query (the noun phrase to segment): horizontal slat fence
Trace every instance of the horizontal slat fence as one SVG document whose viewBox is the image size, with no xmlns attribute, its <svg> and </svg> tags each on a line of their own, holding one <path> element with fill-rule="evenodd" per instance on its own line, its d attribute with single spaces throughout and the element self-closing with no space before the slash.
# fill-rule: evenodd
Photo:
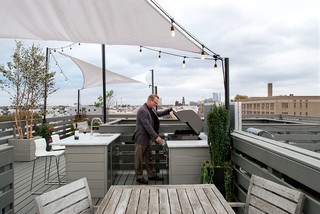
<svg viewBox="0 0 320 214">
<path fill-rule="evenodd" d="M 246 198 L 246 194 L 249 184 L 251 175 L 254 174 L 267 179 L 291 188 L 297 189 L 307 194 L 303 210 L 304 214 L 311 213 L 320 213 L 320 188 L 319 184 L 320 176 L 320 154 L 290 145 L 241 131 L 235 131 L 231 134 L 232 140 L 232 146 L 231 159 L 233 163 L 234 171 L 234 186 L 236 198 L 238 201 L 245 202 Z M 237 213 L 243 213 L 242 209 Z"/>
</svg>

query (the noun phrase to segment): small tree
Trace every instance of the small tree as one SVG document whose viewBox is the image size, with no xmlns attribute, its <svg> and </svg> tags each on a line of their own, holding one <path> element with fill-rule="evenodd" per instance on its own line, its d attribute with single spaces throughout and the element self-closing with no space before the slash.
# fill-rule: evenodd
<svg viewBox="0 0 320 214">
<path fill-rule="evenodd" d="M 16 48 L 12 57 L 14 62 L 7 62 L 7 68 L 3 65 L 0 66 L 0 71 L 2 78 L 0 85 L 1 89 L 7 92 L 11 97 L 11 101 L 15 108 L 15 121 L 19 137 L 21 140 L 25 137 L 28 139 L 33 137 L 32 133 L 33 123 L 33 111 L 44 98 L 46 89 L 48 95 L 56 91 L 54 88 L 55 84 L 54 79 L 55 72 L 47 72 L 46 65 L 46 58 L 39 46 L 32 45 L 31 47 L 25 48 L 21 42 L 16 42 Z M 23 133 L 22 120 L 26 120 L 26 133 Z"/>
<path fill-rule="evenodd" d="M 114 91 L 112 90 L 108 91 L 110 92 L 106 91 L 106 108 L 109 109 L 109 106 L 113 105 L 114 101 L 114 94 L 113 96 Z M 95 102 L 94 101 L 94 106 L 97 107 L 102 107 L 103 105 L 103 97 L 101 95 L 96 99 L 99 101 Z"/>
</svg>

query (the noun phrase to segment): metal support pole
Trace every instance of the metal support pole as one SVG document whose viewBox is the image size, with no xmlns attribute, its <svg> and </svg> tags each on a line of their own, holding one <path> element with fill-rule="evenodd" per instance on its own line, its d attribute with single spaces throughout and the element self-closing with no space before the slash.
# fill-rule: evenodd
<svg viewBox="0 0 320 214">
<path fill-rule="evenodd" d="M 44 106 L 43 119 L 42 123 L 45 124 L 46 122 L 46 114 L 47 98 L 47 89 L 48 91 L 47 84 L 47 77 L 49 66 L 48 67 L 49 59 L 49 49 L 47 46 L 46 51 L 46 68 L 45 79 L 44 88 L 45 92 L 44 95 Z"/>
<path fill-rule="evenodd" d="M 78 89 L 78 101 L 77 105 L 78 103 L 77 108 L 77 121 L 79 121 L 80 117 L 80 89 Z"/>
<path fill-rule="evenodd" d="M 152 77 L 151 75 L 152 81 L 152 94 L 156 93 L 154 91 L 154 70 L 153 69 L 150 70 L 151 72 Z"/>
<path fill-rule="evenodd" d="M 225 58 L 224 61 L 225 59 L 225 80 L 224 84 L 225 88 L 225 106 L 227 110 L 230 110 L 230 101 L 229 84 L 229 58 Z"/>
<path fill-rule="evenodd" d="M 153 87 L 155 88 L 155 94 L 159 94 L 157 92 L 157 86 Z M 156 106 L 156 110 L 158 110 L 158 106 Z"/>
<path fill-rule="evenodd" d="M 103 97 L 103 122 L 106 123 L 106 74 L 105 69 L 106 71 L 105 60 L 105 46 L 106 45 L 102 44 L 102 75 L 103 79 L 102 77 L 103 91 L 102 95 Z"/>
</svg>

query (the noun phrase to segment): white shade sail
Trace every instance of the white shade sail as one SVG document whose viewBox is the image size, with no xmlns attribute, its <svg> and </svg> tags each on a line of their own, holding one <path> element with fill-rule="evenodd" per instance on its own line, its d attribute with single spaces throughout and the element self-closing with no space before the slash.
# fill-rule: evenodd
<svg viewBox="0 0 320 214">
<path fill-rule="evenodd" d="M 82 89 L 85 89 L 102 85 L 101 78 L 102 80 L 102 68 L 83 61 L 81 60 L 66 54 L 59 52 L 61 54 L 67 57 L 68 57 L 79 67 L 83 74 L 83 78 L 84 80 L 83 84 Z M 132 78 L 127 77 L 113 72 L 112 71 L 106 70 L 106 74 L 107 78 L 106 84 L 110 84 L 131 83 L 144 83 L 146 82 L 141 82 Z"/>
<path fill-rule="evenodd" d="M 160 47 L 200 53 L 202 48 L 197 45 L 188 37 L 178 29 L 175 29 L 175 38 L 170 37 L 171 21 L 155 8 L 154 5 L 146 0 L 0 0 L 0 27 L 1 25 L 0 38 L 32 39 L 35 40 L 48 40 L 69 41 L 83 43 L 94 43 L 110 45 L 130 45 Z"/>
</svg>

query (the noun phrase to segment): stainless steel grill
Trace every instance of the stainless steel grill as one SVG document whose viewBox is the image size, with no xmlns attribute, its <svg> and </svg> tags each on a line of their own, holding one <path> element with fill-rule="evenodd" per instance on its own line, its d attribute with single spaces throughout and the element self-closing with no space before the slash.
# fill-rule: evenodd
<svg viewBox="0 0 320 214">
<path fill-rule="evenodd" d="M 168 140 L 195 140 L 199 139 L 199 135 L 201 131 L 203 128 L 203 122 L 199 116 L 192 110 L 184 110 L 176 111 L 174 110 L 173 112 L 176 117 L 181 121 L 187 124 L 190 129 L 188 130 L 177 130 L 172 134 L 168 134 L 167 139 Z"/>
</svg>

